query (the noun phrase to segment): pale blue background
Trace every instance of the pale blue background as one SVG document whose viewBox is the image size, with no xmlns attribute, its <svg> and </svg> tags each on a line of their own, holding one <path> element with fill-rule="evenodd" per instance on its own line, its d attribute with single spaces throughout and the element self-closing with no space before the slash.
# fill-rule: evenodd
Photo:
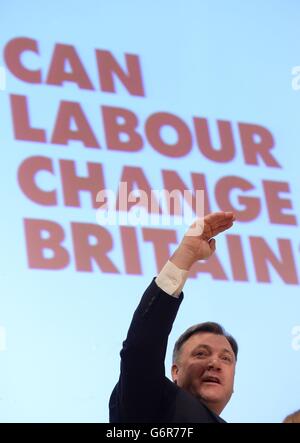
<svg viewBox="0 0 300 443">
<path fill-rule="evenodd" d="M 125 276 L 118 229 L 111 228 L 116 246 L 110 255 L 123 274 L 116 276 L 100 273 L 75 273 L 74 261 L 62 272 L 28 270 L 22 221 L 24 217 L 55 220 L 65 227 L 67 237 L 66 244 L 71 249 L 69 221 L 95 222 L 95 211 L 90 208 L 90 199 L 82 197 L 82 208 L 72 209 L 63 207 L 43 208 L 27 200 L 19 188 L 16 179 L 17 169 L 22 160 L 32 155 L 77 159 L 79 171 L 84 174 L 86 161 L 103 162 L 108 183 L 114 190 L 123 164 L 143 167 L 153 187 L 158 189 L 162 186 L 160 169 L 176 169 L 189 184 L 189 172 L 203 172 L 207 176 L 213 209 L 218 209 L 213 201 L 213 184 L 223 175 L 238 175 L 248 179 L 259 187 L 262 178 L 290 182 L 294 212 L 299 219 L 300 207 L 299 174 L 299 142 L 300 92 L 291 88 L 291 68 L 300 64 L 300 5 L 298 1 L 255 0 L 241 1 L 162 0 L 58 1 L 47 2 L 15 0 L 1 4 L 0 33 L 0 65 L 4 67 L 3 48 L 14 37 L 27 37 L 39 40 L 44 79 L 55 42 L 75 45 L 94 84 L 98 86 L 94 53 L 95 48 L 110 50 L 121 62 L 124 52 L 140 55 L 147 98 L 132 97 L 119 85 L 117 94 L 79 90 L 75 85 L 67 84 L 62 88 L 29 85 L 8 74 L 6 91 L 0 92 L 1 200 L 0 324 L 6 331 L 6 351 L 0 352 L 0 421 L 72 421 L 108 422 L 108 398 L 118 376 L 119 362 L 118 354 L 133 312 L 144 289 L 156 271 L 151 244 L 143 243 L 139 233 L 144 276 L 135 277 Z M 170 352 L 177 336 L 191 324 L 210 319 L 221 322 L 238 340 L 240 348 L 234 396 L 222 416 L 230 422 L 280 422 L 287 414 L 300 407 L 300 352 L 292 348 L 292 328 L 300 323 L 300 287 L 287 285 L 272 271 L 273 284 L 256 283 L 247 235 L 264 236 L 271 246 L 278 237 L 292 239 L 299 274 L 299 227 L 269 225 L 264 204 L 261 217 L 251 224 L 237 223 L 230 233 L 242 235 L 248 259 L 250 283 L 218 282 L 205 275 L 186 284 L 185 299 L 172 332 L 166 366 L 170 367 Z M 178 115 L 191 126 L 191 116 L 207 117 L 212 122 L 219 119 L 260 124 L 271 130 L 276 140 L 275 154 L 283 169 L 244 166 L 240 146 L 234 161 L 223 166 L 210 162 L 201 155 L 195 145 L 189 156 L 179 160 L 163 157 L 148 146 L 138 153 L 129 155 L 106 151 L 99 108 L 102 104 L 125 107 L 137 113 L 142 121 L 153 112 L 164 111 Z M 80 101 L 104 149 L 100 150 L 85 149 L 78 142 L 66 147 L 14 141 L 8 93 L 28 95 L 33 125 L 47 129 L 48 137 L 51 132 L 58 103 L 61 99 Z M 229 276 L 224 236 L 218 242 L 219 255 Z M 36 67 L 36 57 L 26 61 Z"/>
</svg>

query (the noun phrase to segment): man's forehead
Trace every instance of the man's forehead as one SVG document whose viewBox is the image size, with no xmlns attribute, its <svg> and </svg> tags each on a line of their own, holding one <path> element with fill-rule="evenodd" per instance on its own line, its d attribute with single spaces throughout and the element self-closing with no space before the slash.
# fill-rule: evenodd
<svg viewBox="0 0 300 443">
<path fill-rule="evenodd" d="M 202 345 L 204 346 L 208 346 L 217 349 L 225 349 L 232 353 L 233 351 L 229 342 L 225 336 L 208 332 L 198 332 L 189 337 L 189 338 L 185 343 L 186 347 L 191 348 L 195 348 Z"/>
</svg>

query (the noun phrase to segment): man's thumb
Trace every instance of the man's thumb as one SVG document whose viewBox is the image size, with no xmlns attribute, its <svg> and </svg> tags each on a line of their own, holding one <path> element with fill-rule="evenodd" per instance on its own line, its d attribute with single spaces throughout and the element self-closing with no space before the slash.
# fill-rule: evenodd
<svg viewBox="0 0 300 443">
<path fill-rule="evenodd" d="M 216 240 L 213 238 L 209 240 L 209 245 L 212 252 L 212 253 L 215 252 L 216 248 Z"/>
</svg>

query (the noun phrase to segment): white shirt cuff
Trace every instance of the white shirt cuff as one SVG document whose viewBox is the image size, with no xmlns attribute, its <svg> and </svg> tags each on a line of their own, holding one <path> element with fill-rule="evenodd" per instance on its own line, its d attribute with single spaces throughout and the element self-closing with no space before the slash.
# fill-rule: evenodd
<svg viewBox="0 0 300 443">
<path fill-rule="evenodd" d="M 155 281 L 158 286 L 159 287 L 168 294 L 177 298 L 178 298 L 188 277 L 188 271 L 180 269 L 174 264 L 170 261 L 167 262 L 162 269 L 158 276 L 156 277 Z"/>
</svg>

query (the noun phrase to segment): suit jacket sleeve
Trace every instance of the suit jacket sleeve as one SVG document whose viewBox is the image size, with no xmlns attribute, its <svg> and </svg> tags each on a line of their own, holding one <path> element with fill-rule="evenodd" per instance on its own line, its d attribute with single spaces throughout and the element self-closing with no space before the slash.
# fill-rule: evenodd
<svg viewBox="0 0 300 443">
<path fill-rule="evenodd" d="M 129 422 L 151 422 L 159 420 L 165 382 L 165 370 L 164 363 L 169 335 L 179 307 L 183 298 L 183 293 L 177 298 L 170 296 L 157 286 L 154 279 L 145 292 L 135 312 L 121 351 L 121 368 L 119 381 L 110 400 L 110 421 Z"/>
</svg>

